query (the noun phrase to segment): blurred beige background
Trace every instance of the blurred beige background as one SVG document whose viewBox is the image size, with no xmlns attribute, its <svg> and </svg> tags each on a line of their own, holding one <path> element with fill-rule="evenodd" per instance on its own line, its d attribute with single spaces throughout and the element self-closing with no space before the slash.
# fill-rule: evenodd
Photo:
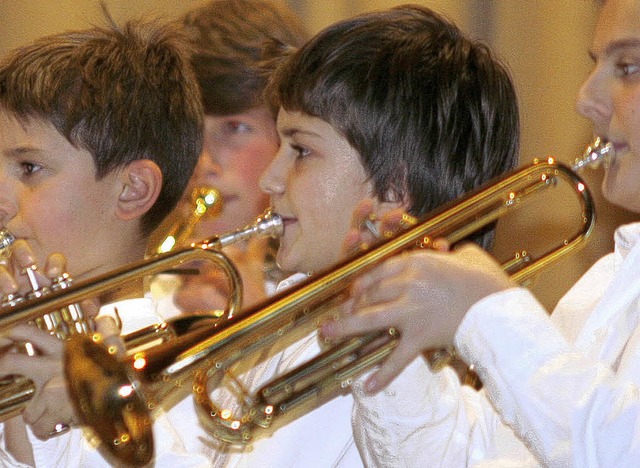
<svg viewBox="0 0 640 468">
<path fill-rule="evenodd" d="M 430 7 L 450 17 L 466 32 L 490 44 L 511 70 L 519 94 L 522 125 L 521 163 L 528 163 L 535 157 L 556 156 L 559 160 L 570 161 L 580 153 L 591 137 L 589 123 L 575 114 L 574 99 L 580 85 L 592 66 L 587 54 L 597 10 L 592 0 L 422 0 L 413 2 Z M 102 22 L 98 0 L 0 0 L 0 54 L 42 35 Z M 549 308 L 594 260 L 611 249 L 611 227 L 631 218 L 628 214 L 605 203 L 599 196 L 599 173 L 585 175 L 597 199 L 598 226 L 588 245 L 579 252 L 549 268 L 530 286 Z M 524 213 L 500 224 L 497 251 L 502 252 L 533 247 L 517 245 L 513 242 L 527 233 L 533 234 L 537 243 L 544 245 L 546 236 L 557 240 L 554 234 L 576 217 L 575 213 L 567 212 L 565 200 L 559 199 L 544 203 L 544 209 L 534 213 Z M 406 2 L 382 0 L 289 0 L 289 4 L 301 15 L 312 33 L 335 21 L 368 10 L 386 8 Z M 104 0 L 116 20 L 143 13 L 170 18 L 204 2 L 204 0 Z"/>
</svg>

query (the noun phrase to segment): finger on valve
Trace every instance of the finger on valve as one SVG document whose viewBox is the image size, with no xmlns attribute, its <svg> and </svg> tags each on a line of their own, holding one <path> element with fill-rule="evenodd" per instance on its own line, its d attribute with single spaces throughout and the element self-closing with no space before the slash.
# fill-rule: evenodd
<svg viewBox="0 0 640 468">
<path fill-rule="evenodd" d="M 94 319 L 96 331 L 100 334 L 103 345 L 107 348 L 110 354 L 118 356 L 124 356 L 126 353 L 126 345 L 121 335 L 122 324 L 119 316 L 116 309 L 113 314 L 107 314 L 99 316 Z"/>
<path fill-rule="evenodd" d="M 373 201 L 369 199 L 365 199 L 360 202 L 353 211 L 350 228 L 343 243 L 343 256 L 350 256 L 362 251 L 367 250 L 371 244 L 377 240 L 379 236 L 379 231 L 376 222 L 377 219 L 373 210 L 374 206 Z"/>
</svg>

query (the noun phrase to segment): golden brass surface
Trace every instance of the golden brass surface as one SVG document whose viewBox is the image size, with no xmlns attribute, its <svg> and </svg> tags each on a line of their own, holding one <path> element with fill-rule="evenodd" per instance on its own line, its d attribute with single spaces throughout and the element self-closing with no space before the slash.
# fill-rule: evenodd
<svg viewBox="0 0 640 468">
<path fill-rule="evenodd" d="M 193 391 L 202 422 L 213 436 L 232 443 L 246 443 L 252 439 L 254 431 L 272 425 L 280 416 L 299 414 L 348 389 L 355 377 L 383 360 L 395 348 L 397 335 L 394 329 L 346 340 L 299 369 L 295 369 L 259 390 L 240 417 L 235 418 L 222 411 L 209 398 L 210 389 L 218 385 L 230 367 L 256 350 L 277 342 L 289 332 L 312 320 L 318 320 L 323 313 L 340 303 L 347 287 L 358 274 L 388 258 L 408 249 L 429 247 L 433 239 L 444 238 L 452 245 L 493 222 L 528 199 L 564 180 L 573 187 L 581 205 L 580 228 L 574 236 L 552 247 L 543 257 L 516 262 L 505 268 L 515 281 L 521 282 L 560 257 L 574 250 L 591 233 L 595 218 L 593 201 L 584 183 L 569 167 L 548 158 L 517 170 L 428 215 L 425 220 L 363 253 L 347 259 L 332 269 L 260 304 L 236 318 L 201 327 L 171 341 L 120 360 L 96 350 L 96 344 L 87 338 L 75 337 L 68 342 L 66 370 L 71 390 L 79 404 L 77 408 L 84 423 L 94 428 L 112 457 L 129 464 L 142 465 L 151 462 L 153 441 L 150 430 L 153 410 L 171 399 L 179 399 Z M 101 354 L 99 359 L 89 358 L 91 367 L 103 366 L 104 372 L 84 380 L 85 360 L 76 356 Z M 594 162 L 610 151 L 611 145 L 602 145 L 589 149 L 589 157 Z"/>
<path fill-rule="evenodd" d="M 218 216 L 222 210 L 223 206 L 223 201 L 222 196 L 217 189 L 210 187 L 196 187 L 191 194 L 188 215 L 174 222 L 168 229 L 162 240 L 156 248 L 154 253 L 164 253 L 188 244 L 193 231 L 199 221 L 203 219 L 212 219 Z"/>
</svg>

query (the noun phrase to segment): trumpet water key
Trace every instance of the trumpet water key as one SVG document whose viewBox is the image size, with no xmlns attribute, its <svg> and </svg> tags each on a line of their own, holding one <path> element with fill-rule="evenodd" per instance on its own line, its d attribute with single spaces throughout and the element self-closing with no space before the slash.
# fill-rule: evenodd
<svg viewBox="0 0 640 468">
<path fill-rule="evenodd" d="M 239 405 L 245 408 L 242 415 L 236 417 L 221 409 L 209 399 L 210 390 L 221 382 L 225 373 L 231 366 L 262 347 L 271 345 L 341 302 L 346 289 L 358 274 L 388 258 L 408 249 L 429 247 L 434 238 L 446 238 L 452 245 L 497 220 L 507 212 L 561 181 L 567 182 L 580 202 L 579 229 L 570 239 L 564 239 L 539 258 L 511 262 L 507 270 L 514 280 L 522 281 L 577 247 L 592 232 L 595 216 L 592 199 L 583 181 L 568 167 L 550 159 L 540 160 L 495 180 L 457 201 L 435 211 L 413 227 L 359 255 L 347 259 L 334 268 L 245 312 L 238 318 L 198 330 L 125 359 L 117 359 L 91 340 L 79 337 L 68 341 L 66 369 L 69 386 L 83 423 L 93 428 L 111 457 L 131 465 L 146 465 L 153 457 L 152 417 L 154 409 L 167 400 L 181 398 L 193 391 L 201 421 L 213 436 L 229 442 L 242 444 L 251 440 L 255 431 L 268 427 L 284 416 L 303 413 L 341 392 L 347 391 L 353 379 L 364 370 L 380 362 L 395 348 L 397 335 L 393 329 L 348 340 L 259 390 L 254 397 Z M 600 141 L 582 158 L 597 162 L 613 153 L 610 145 Z M 95 372 L 87 376 L 87 368 Z"/>
</svg>

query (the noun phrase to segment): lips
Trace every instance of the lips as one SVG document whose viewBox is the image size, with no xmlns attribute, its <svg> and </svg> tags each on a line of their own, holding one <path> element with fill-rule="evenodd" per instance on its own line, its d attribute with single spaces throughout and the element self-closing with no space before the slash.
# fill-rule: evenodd
<svg viewBox="0 0 640 468">
<path fill-rule="evenodd" d="M 296 218 L 288 217 L 282 217 L 283 223 L 285 227 L 289 226 L 297 222 L 297 220 Z"/>
<path fill-rule="evenodd" d="M 281 217 L 285 231 L 286 234 L 286 228 L 290 227 L 296 223 L 297 223 L 297 218 L 290 216 L 281 214 L 277 209 L 273 210 Z"/>
<path fill-rule="evenodd" d="M 628 151 L 628 145 L 626 144 L 613 142 L 613 145 L 615 150 L 615 154 L 618 155 L 619 155 Z"/>
</svg>

